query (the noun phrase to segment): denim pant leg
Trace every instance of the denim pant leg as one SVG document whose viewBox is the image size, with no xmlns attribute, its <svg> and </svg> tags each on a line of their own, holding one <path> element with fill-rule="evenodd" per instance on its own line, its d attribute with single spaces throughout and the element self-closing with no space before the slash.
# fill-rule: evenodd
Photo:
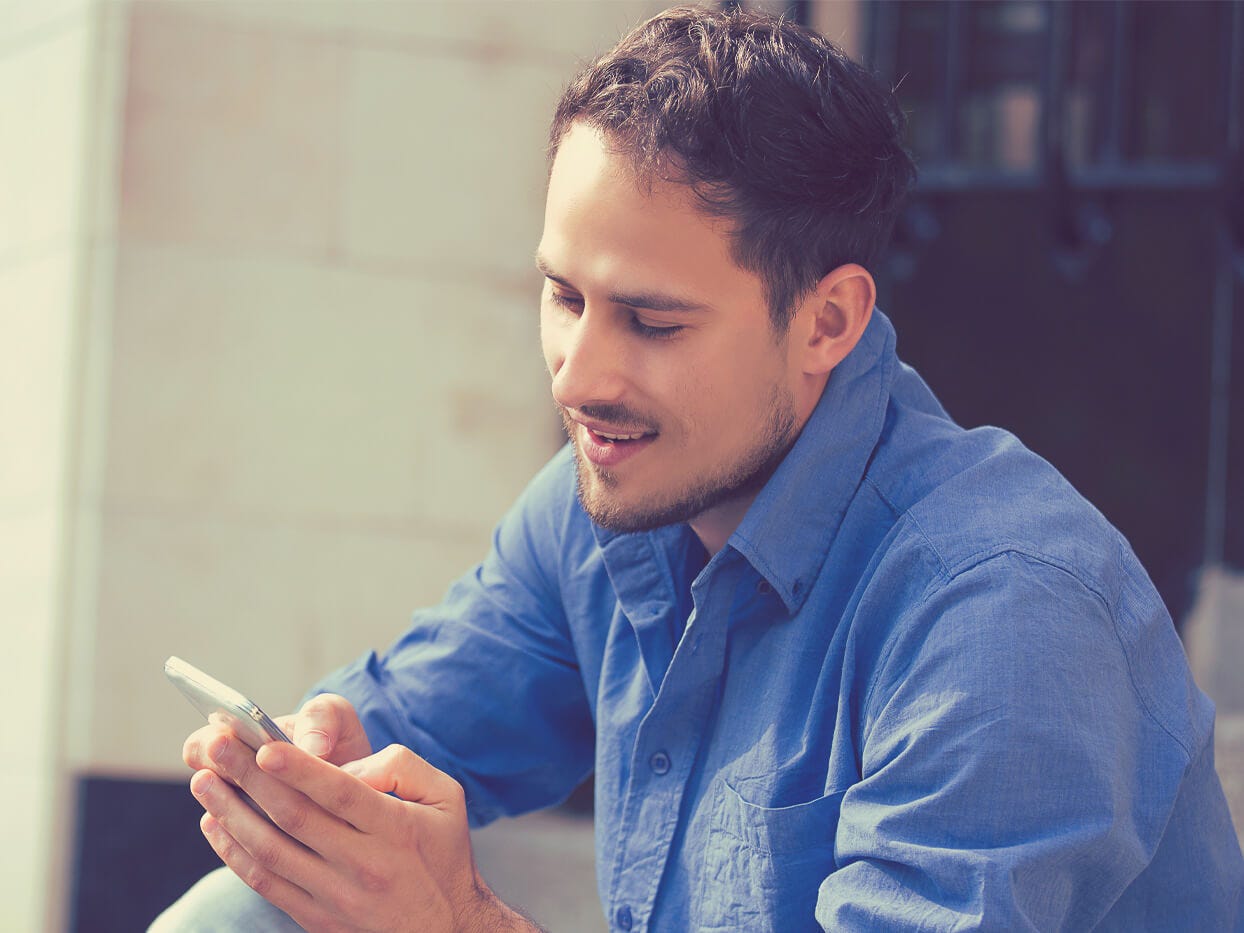
<svg viewBox="0 0 1244 933">
<path fill-rule="evenodd" d="M 297 933 L 302 930 L 287 914 L 270 904 L 250 889 L 228 868 L 223 867 L 206 875 L 160 915 L 149 928 L 148 933 L 237 933 L 242 930 L 258 933 Z"/>
</svg>

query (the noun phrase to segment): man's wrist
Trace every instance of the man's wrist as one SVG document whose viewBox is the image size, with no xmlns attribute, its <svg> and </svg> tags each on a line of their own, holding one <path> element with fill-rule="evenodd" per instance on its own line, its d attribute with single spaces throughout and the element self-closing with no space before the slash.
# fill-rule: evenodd
<svg viewBox="0 0 1244 933">
<path fill-rule="evenodd" d="M 504 903 L 477 874 L 470 907 L 460 915 L 456 928 L 457 933 L 548 933 L 533 921 Z"/>
</svg>

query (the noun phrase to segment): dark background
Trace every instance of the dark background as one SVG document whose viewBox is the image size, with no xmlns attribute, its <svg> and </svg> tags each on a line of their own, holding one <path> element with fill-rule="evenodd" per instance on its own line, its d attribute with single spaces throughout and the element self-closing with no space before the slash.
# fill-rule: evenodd
<svg viewBox="0 0 1244 933">
<path fill-rule="evenodd" d="M 966 426 L 994 424 L 1009 428 L 1062 472 L 1124 532 L 1153 578 L 1179 625 L 1192 602 L 1199 568 L 1221 564 L 1244 567 L 1244 374 L 1244 326 L 1230 327 L 1244 277 L 1244 200 L 1241 196 L 1242 7 L 1225 1 L 1050 3 L 1012 2 L 892 2 L 867 5 L 867 60 L 899 93 L 921 177 L 880 278 L 881 305 L 896 322 L 900 354 L 926 377 L 955 419 Z M 809 15 L 808 4 L 794 4 L 796 15 Z"/>
</svg>

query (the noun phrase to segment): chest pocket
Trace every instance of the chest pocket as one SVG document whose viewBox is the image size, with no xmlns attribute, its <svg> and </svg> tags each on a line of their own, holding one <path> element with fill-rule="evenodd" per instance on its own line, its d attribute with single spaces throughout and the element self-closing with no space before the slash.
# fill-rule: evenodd
<svg viewBox="0 0 1244 933">
<path fill-rule="evenodd" d="M 753 804 L 727 783 L 722 782 L 715 805 L 703 864 L 701 912 L 695 928 L 704 930 L 791 931 L 820 929 L 813 918 L 819 886 L 834 869 L 834 843 L 843 791 L 791 806 L 772 808 Z"/>
</svg>

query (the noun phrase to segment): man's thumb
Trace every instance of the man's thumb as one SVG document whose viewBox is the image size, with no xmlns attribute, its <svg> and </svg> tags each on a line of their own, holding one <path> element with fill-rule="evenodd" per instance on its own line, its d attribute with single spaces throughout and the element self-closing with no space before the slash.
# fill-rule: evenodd
<svg viewBox="0 0 1244 933">
<path fill-rule="evenodd" d="M 293 738 L 296 745 L 310 754 L 320 758 L 325 758 L 332 752 L 337 740 L 340 726 L 336 708 L 327 696 L 317 696 L 308 701 L 301 709 L 295 720 Z"/>
</svg>

